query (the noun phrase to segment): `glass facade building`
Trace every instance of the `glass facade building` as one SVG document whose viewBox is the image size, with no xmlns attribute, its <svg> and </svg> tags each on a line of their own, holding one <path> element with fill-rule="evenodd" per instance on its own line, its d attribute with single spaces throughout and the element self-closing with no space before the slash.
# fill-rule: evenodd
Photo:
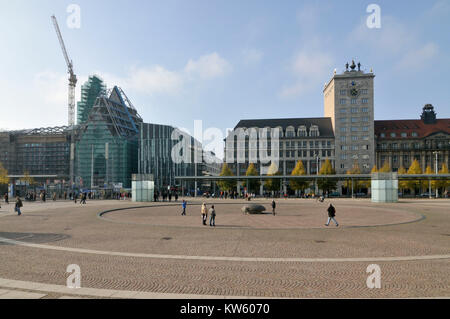
<svg viewBox="0 0 450 319">
<path fill-rule="evenodd" d="M 81 100 L 77 104 L 77 124 L 82 124 L 86 122 L 88 118 L 89 114 L 93 107 L 96 101 L 97 97 L 106 94 L 106 86 L 101 78 L 95 75 L 89 77 L 87 81 L 81 86 Z"/>
<path fill-rule="evenodd" d="M 97 98 L 94 106 L 90 112 L 87 121 L 80 128 L 80 136 L 76 143 L 76 178 L 75 182 L 80 188 L 95 189 L 111 188 L 115 185 L 120 185 L 120 188 L 131 188 L 131 176 L 138 171 L 138 146 L 139 128 L 142 122 L 141 118 L 122 90 L 115 86 L 113 89 Z"/>
</svg>

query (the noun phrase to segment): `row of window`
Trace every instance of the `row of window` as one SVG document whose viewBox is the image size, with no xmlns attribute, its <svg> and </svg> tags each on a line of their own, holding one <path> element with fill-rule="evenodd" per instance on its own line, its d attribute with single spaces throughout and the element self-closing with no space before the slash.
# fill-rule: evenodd
<svg viewBox="0 0 450 319">
<path fill-rule="evenodd" d="M 397 137 L 397 133 L 396 132 L 392 132 L 388 135 L 393 138 Z M 408 137 L 408 133 L 404 132 L 403 132 L 399 135 L 403 138 L 404 138 Z M 418 133 L 416 132 L 411 132 L 410 136 L 413 137 L 418 137 Z M 385 138 L 386 136 L 386 134 L 384 133 L 380 133 L 380 138 Z"/>
<path fill-rule="evenodd" d="M 367 135 L 365 135 L 360 137 L 356 136 L 351 136 L 351 141 L 355 141 L 362 140 L 366 141 L 369 140 L 369 136 Z M 344 143 L 348 141 L 347 136 L 341 136 L 340 139 L 341 142 Z"/>
<path fill-rule="evenodd" d="M 369 150 L 369 145 L 350 145 L 352 146 L 345 145 L 341 145 L 341 150 L 345 151 L 351 149 L 352 151 L 363 150 Z"/>
<path fill-rule="evenodd" d="M 342 160 L 346 160 L 350 158 L 353 159 L 357 159 L 360 157 L 356 154 L 349 156 L 349 154 L 341 154 L 340 159 Z M 361 159 L 365 160 L 369 160 L 370 156 L 366 154 L 360 156 L 361 158 Z"/>
<path fill-rule="evenodd" d="M 358 117 L 351 117 L 350 119 L 351 123 L 359 123 L 359 121 L 364 122 L 369 122 L 369 118 L 368 116 L 364 116 L 360 118 Z M 348 122 L 348 118 L 347 117 L 343 117 L 338 120 L 342 123 L 346 123 Z"/>
<path fill-rule="evenodd" d="M 345 96 L 343 95 L 347 95 L 347 90 L 345 89 L 341 89 L 340 91 L 340 95 Z M 360 90 L 361 94 L 366 95 L 368 94 L 368 89 L 362 89 Z"/>
<path fill-rule="evenodd" d="M 367 107 L 357 108 L 359 107 L 353 107 L 349 109 L 345 108 L 341 108 L 340 111 L 340 113 L 344 114 L 348 112 L 350 109 L 350 113 L 354 114 L 359 112 L 363 113 L 367 113 L 369 112 L 369 108 Z"/>
<path fill-rule="evenodd" d="M 359 127 L 354 126 L 350 127 L 340 127 L 340 131 L 341 133 L 345 133 L 349 131 L 352 132 L 359 132 L 357 131 L 367 132 L 369 131 L 369 127 L 367 126 Z"/>
<path fill-rule="evenodd" d="M 358 103 L 358 99 L 352 98 L 350 101 L 351 105 L 357 105 Z M 340 105 L 347 105 L 347 99 L 340 99 L 339 102 Z M 361 104 L 368 104 L 368 100 L 369 101 L 367 98 L 363 98 L 362 100 L 361 98 Z"/>
</svg>

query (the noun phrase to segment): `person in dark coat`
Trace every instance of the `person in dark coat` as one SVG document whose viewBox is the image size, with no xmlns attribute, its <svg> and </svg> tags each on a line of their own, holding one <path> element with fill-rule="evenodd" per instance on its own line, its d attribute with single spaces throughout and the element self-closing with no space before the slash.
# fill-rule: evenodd
<svg viewBox="0 0 450 319">
<path fill-rule="evenodd" d="M 337 228 L 339 225 L 335 218 L 335 215 L 336 211 L 333 205 L 331 204 L 330 204 L 327 210 L 328 212 L 328 220 L 325 226 L 329 226 L 329 225 L 332 219 L 335 224 Z"/>
<path fill-rule="evenodd" d="M 273 199 L 271 204 L 273 215 L 276 215 L 275 208 L 276 210 L 276 204 L 274 200 Z"/>
<path fill-rule="evenodd" d="M 214 205 L 212 205 L 210 211 L 210 226 L 215 227 L 215 220 L 216 214 L 215 210 Z"/>
<path fill-rule="evenodd" d="M 18 214 L 19 217 L 21 215 L 21 211 L 20 208 L 23 207 L 23 204 L 19 196 L 17 196 L 16 199 L 15 206 L 15 210 Z"/>
</svg>

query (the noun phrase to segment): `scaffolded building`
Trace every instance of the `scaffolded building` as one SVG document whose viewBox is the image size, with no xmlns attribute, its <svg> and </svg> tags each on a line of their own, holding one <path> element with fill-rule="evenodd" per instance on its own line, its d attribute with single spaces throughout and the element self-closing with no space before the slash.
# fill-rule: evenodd
<svg viewBox="0 0 450 319">
<path fill-rule="evenodd" d="M 77 123 L 80 124 L 86 123 L 88 119 L 89 114 L 93 107 L 96 101 L 97 97 L 106 94 L 106 86 L 101 78 L 95 75 L 89 77 L 89 79 L 82 85 L 81 90 L 81 100 L 77 104 Z"/>
<path fill-rule="evenodd" d="M 142 120 L 134 107 L 128 99 L 123 90 L 116 86 L 112 89 L 98 97 L 85 123 L 81 125 L 79 138 L 76 144 L 76 184 L 83 189 L 100 189 L 120 186 L 120 188 L 131 188 L 131 175 L 138 172 L 138 142 L 139 130 Z"/>
</svg>

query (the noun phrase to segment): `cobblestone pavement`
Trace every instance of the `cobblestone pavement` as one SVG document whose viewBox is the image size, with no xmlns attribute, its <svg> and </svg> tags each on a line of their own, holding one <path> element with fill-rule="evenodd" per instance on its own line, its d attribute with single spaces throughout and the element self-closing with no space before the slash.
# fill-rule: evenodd
<svg viewBox="0 0 450 319">
<path fill-rule="evenodd" d="M 13 205 L 2 205 L 0 212 L 0 297 L 27 298 L 19 292 L 30 293 L 29 298 L 127 297 L 162 298 L 173 297 L 204 298 L 233 296 L 242 297 L 308 298 L 315 297 L 450 297 L 450 200 L 403 200 L 395 204 L 374 204 L 368 200 L 333 199 L 340 225 L 325 227 L 327 202 L 319 203 L 312 200 L 277 200 L 277 214 L 243 215 L 239 209 L 248 202 L 236 200 L 207 200 L 208 205 L 215 203 L 217 214 L 216 227 L 202 226 L 200 219 L 200 200 L 189 199 L 187 216 L 181 216 L 180 203 L 133 203 L 125 201 L 91 201 L 85 206 L 68 202 L 24 203 L 22 217 L 13 214 Z M 74 292 L 64 289 L 68 275 L 66 269 L 69 264 L 80 265 L 82 290 Z M 382 286 L 379 290 L 366 288 L 367 266 L 374 263 L 380 265 Z M 269 209 L 270 200 L 258 200 L 251 203 L 261 203 Z M 127 210 L 112 211 L 99 216 L 101 212 L 121 208 Z"/>
</svg>

